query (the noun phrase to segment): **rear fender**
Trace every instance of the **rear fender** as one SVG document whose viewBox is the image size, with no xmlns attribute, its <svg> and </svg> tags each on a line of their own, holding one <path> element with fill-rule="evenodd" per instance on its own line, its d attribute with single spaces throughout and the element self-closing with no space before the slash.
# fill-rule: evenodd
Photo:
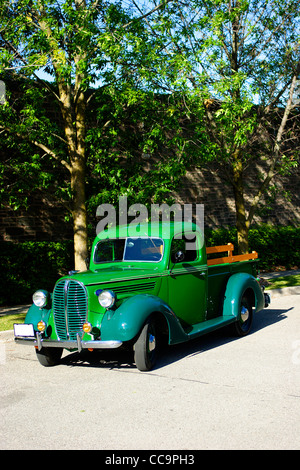
<svg viewBox="0 0 300 470">
<path fill-rule="evenodd" d="M 182 328 L 178 319 L 167 304 L 158 297 L 145 294 L 139 294 L 125 300 L 117 310 L 108 310 L 104 316 L 101 325 L 101 340 L 119 340 L 123 342 L 129 341 L 133 339 L 138 335 L 149 316 L 154 313 L 161 313 L 167 321 L 169 333 L 169 344 L 173 344 L 188 340 L 187 336 Z"/>
<path fill-rule="evenodd" d="M 255 278 L 251 275 L 247 273 L 236 273 L 230 277 L 227 284 L 224 298 L 223 311 L 223 316 L 233 316 L 238 318 L 240 309 L 240 303 L 243 296 L 246 291 L 248 291 L 252 305 L 255 309 L 256 312 L 258 312 L 264 308 L 264 297 L 261 288 Z"/>
</svg>

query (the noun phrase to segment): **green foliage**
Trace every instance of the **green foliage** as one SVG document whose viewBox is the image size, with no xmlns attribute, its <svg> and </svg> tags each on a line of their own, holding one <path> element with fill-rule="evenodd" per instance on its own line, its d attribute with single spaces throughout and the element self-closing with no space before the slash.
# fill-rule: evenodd
<svg viewBox="0 0 300 470">
<path fill-rule="evenodd" d="M 17 305 L 23 303 L 30 303 L 33 292 L 41 287 L 52 292 L 54 284 L 60 275 L 67 274 L 68 270 L 73 269 L 74 264 L 73 255 L 73 242 L 67 241 L 58 243 L 57 242 L 25 242 L 17 244 L 10 242 L 0 242 L 0 255 L 1 282 L 0 289 L 0 305 L 6 305 L 10 304 Z"/>
<path fill-rule="evenodd" d="M 299 108 L 293 108 L 288 98 L 299 75 L 299 35 L 300 21 L 298 0 L 286 0 L 284 7 L 276 0 L 241 0 L 234 2 L 227 0 L 192 0 L 188 2 L 170 2 L 161 14 L 159 20 L 160 28 L 155 30 L 161 44 L 165 44 L 162 54 L 165 60 L 160 63 L 160 71 L 172 92 L 188 96 L 188 108 L 196 117 L 199 110 L 201 116 L 197 121 L 200 127 L 205 129 L 203 142 L 199 128 L 194 139 L 199 146 L 199 152 L 194 161 L 196 165 L 204 167 L 207 161 L 216 162 L 223 175 L 233 188 L 235 197 L 237 226 L 239 231 L 238 242 L 241 253 L 248 250 L 247 232 L 262 196 L 269 188 L 271 180 L 278 174 L 291 174 L 299 159 Z M 254 192 L 250 192 L 247 182 L 250 168 L 259 175 L 260 167 L 264 167 L 264 177 Z M 249 200 L 249 211 L 245 207 L 245 199 Z"/>
<path fill-rule="evenodd" d="M 2 125 L 0 145 L 0 205 L 8 205 L 16 210 L 21 207 L 27 207 L 29 195 L 33 192 L 47 195 L 49 192 L 59 200 L 63 197 L 66 203 L 71 199 L 66 196 L 69 185 L 64 179 L 65 173 L 60 169 L 57 161 L 50 155 L 46 155 L 45 150 L 34 145 L 32 141 L 39 141 L 49 148 L 55 148 L 57 156 L 65 159 L 66 155 L 60 138 L 63 134 L 57 119 L 52 119 L 58 109 L 57 104 L 50 99 L 47 91 L 40 89 L 35 81 L 18 77 L 18 80 L 7 73 L 3 78 L 6 84 L 7 96 L 12 105 L 0 106 L 0 129 Z"/>
<path fill-rule="evenodd" d="M 86 161 L 86 180 L 87 208 L 93 219 L 97 205 L 106 202 L 117 202 L 119 195 L 127 195 L 129 202 L 167 202 L 169 193 L 175 189 L 185 171 L 192 154 L 192 145 L 183 134 L 182 116 L 187 116 L 186 108 L 182 114 L 182 100 L 168 94 L 158 99 L 153 90 L 162 90 L 164 72 L 159 76 L 164 59 L 162 52 L 163 43 L 153 34 L 149 34 L 148 21 L 143 21 L 144 12 L 133 2 L 84 2 L 47 0 L 41 3 L 18 0 L 12 3 L 5 0 L 0 8 L 0 38 L 4 43 L 3 53 L 10 54 L 10 60 L 0 59 L 0 71 L 16 69 L 16 72 L 7 72 L 7 104 L 0 109 L 0 128 L 2 139 L 0 146 L 0 171 L 3 176 L 0 186 L 0 203 L 17 208 L 28 205 L 28 194 L 35 191 L 42 195 L 48 192 L 71 211 L 74 194 L 70 187 L 70 166 L 74 160 L 74 148 L 77 144 L 84 152 L 79 159 Z M 80 117 L 80 124 L 75 122 L 80 94 L 85 93 L 86 114 Z M 34 74 L 41 69 L 53 76 L 53 82 L 43 82 Z M 79 143 L 77 129 L 85 128 L 85 144 Z M 90 88 L 96 80 L 102 84 L 96 91 Z M 7 46 L 8 42 L 19 52 L 18 56 Z M 143 158 L 144 154 L 151 157 L 150 166 Z M 154 6 L 149 2 L 147 13 Z M 157 18 L 159 9 L 155 8 Z"/>
<path fill-rule="evenodd" d="M 282 226 L 277 227 L 266 225 L 261 226 L 253 226 L 250 230 L 249 236 L 250 250 L 254 250 L 257 251 L 261 260 L 260 265 L 261 269 L 267 270 L 271 270 L 277 267 L 283 267 L 287 269 L 300 266 L 300 227 Z"/>
<path fill-rule="evenodd" d="M 249 231 L 249 251 L 257 251 L 259 259 L 259 266 L 262 271 L 271 271 L 278 267 L 282 269 L 289 269 L 300 266 L 300 228 L 289 226 L 273 226 L 263 224 L 263 225 L 251 227 Z M 237 232 L 236 228 L 222 228 L 215 230 L 205 230 L 207 246 L 223 245 L 231 242 L 237 249 Z M 235 254 L 237 253 L 235 249 Z"/>
<path fill-rule="evenodd" d="M 28 205 L 28 196 L 32 190 L 50 193 L 76 215 L 75 197 L 85 199 L 84 182 L 86 187 L 88 212 L 94 216 L 96 207 L 103 202 L 116 203 L 119 195 L 127 195 L 129 203 L 167 202 L 170 192 L 174 191 L 189 165 L 204 165 L 209 161 L 217 161 L 222 167 L 223 176 L 232 184 L 239 207 L 237 213 L 243 219 L 238 225 L 251 223 L 260 198 L 276 173 L 289 174 L 297 164 L 298 152 L 294 143 L 299 136 L 296 107 L 293 115 L 279 132 L 292 74 L 299 66 L 299 0 L 288 0 L 283 4 L 277 0 L 241 0 L 234 2 L 227 0 L 192 0 L 188 2 L 165 1 L 160 3 L 113 0 L 109 2 L 62 0 L 31 1 L 27 0 L 2 0 L 0 7 L 0 72 L 7 71 L 26 80 L 16 98 L 7 85 L 7 104 L 0 108 L 1 155 L 0 162 L 0 201 L 15 208 Z M 256 195 L 249 194 L 247 184 L 248 168 L 256 169 L 264 166 L 267 175 Z M 75 162 L 86 162 L 86 181 L 80 181 L 81 197 L 71 188 L 70 176 L 75 174 Z M 29 81 L 42 69 L 53 77 L 53 82 L 48 83 L 38 80 L 40 89 Z M 50 96 L 60 112 L 61 125 L 47 113 L 47 100 Z M 249 214 L 244 216 L 244 193 L 251 201 Z M 278 107 L 282 112 L 275 123 L 274 117 Z M 102 88 L 92 93 L 91 88 L 95 83 Z"/>
<path fill-rule="evenodd" d="M 90 176 L 88 188 L 88 211 L 94 216 L 97 206 L 102 203 L 109 203 L 118 204 L 118 197 L 122 195 L 127 196 L 129 205 L 137 202 L 145 204 L 167 202 L 171 191 L 175 191 L 188 167 L 192 162 L 196 149 L 193 139 L 187 139 L 191 134 L 195 139 L 195 131 L 180 97 L 163 95 L 157 96 L 150 92 L 139 90 L 126 85 L 122 87 L 99 90 L 95 93 L 96 104 L 90 115 L 91 124 L 87 133 L 88 151 L 88 164 Z"/>
</svg>

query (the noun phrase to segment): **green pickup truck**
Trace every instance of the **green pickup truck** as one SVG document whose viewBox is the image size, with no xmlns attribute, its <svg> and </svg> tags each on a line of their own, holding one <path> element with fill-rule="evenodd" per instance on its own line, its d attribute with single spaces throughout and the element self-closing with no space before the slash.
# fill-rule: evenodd
<svg viewBox="0 0 300 470">
<path fill-rule="evenodd" d="M 15 342 L 34 345 L 39 363 L 47 367 L 58 364 L 64 349 L 71 351 L 93 350 L 130 347 L 134 352 L 134 360 L 138 370 L 147 371 L 153 368 L 164 340 L 171 345 L 187 341 L 214 330 L 231 324 L 235 332 L 240 336 L 247 335 L 251 328 L 254 310 L 258 312 L 269 305 L 270 299 L 261 286 L 257 277 L 257 254 L 232 256 L 233 246 L 229 244 L 224 246 L 206 248 L 202 231 L 195 224 L 176 222 L 140 225 L 138 234 L 133 235 L 130 225 L 110 228 L 97 235 L 92 247 L 89 269 L 83 272 L 70 271 L 69 275 L 58 279 L 52 294 L 42 289 L 34 293 L 32 306 L 28 310 L 24 324 L 14 324 Z M 220 252 L 228 251 L 226 257 L 216 258 Z"/>
</svg>

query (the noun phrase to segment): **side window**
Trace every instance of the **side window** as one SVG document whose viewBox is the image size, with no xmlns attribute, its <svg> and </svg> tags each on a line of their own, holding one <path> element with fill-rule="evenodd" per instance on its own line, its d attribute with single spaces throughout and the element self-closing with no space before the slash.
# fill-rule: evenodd
<svg viewBox="0 0 300 470">
<path fill-rule="evenodd" d="M 182 234 L 181 238 L 173 238 L 171 246 L 171 262 L 174 263 L 175 261 L 175 256 L 178 251 L 182 251 L 184 253 L 184 257 L 183 262 L 188 262 L 195 261 L 198 256 L 198 244 L 196 234 L 193 238 L 191 234 L 186 236 Z"/>
</svg>

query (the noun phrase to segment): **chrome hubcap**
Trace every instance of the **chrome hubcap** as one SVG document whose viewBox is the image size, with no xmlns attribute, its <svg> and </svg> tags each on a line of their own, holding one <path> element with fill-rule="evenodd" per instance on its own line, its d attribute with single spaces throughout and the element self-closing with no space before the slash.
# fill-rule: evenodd
<svg viewBox="0 0 300 470">
<path fill-rule="evenodd" d="M 149 352 L 153 351 L 155 349 L 156 343 L 155 336 L 151 334 L 149 336 Z"/>
<path fill-rule="evenodd" d="M 242 306 L 241 311 L 241 319 L 243 323 L 247 321 L 249 317 L 249 310 L 244 306 Z"/>
</svg>

